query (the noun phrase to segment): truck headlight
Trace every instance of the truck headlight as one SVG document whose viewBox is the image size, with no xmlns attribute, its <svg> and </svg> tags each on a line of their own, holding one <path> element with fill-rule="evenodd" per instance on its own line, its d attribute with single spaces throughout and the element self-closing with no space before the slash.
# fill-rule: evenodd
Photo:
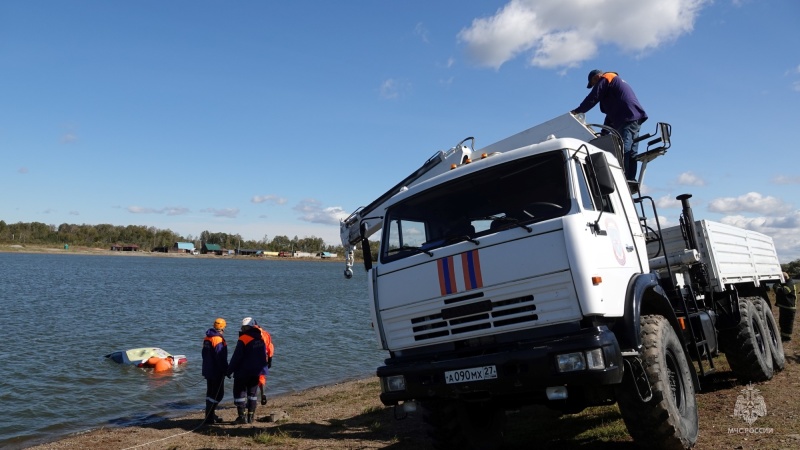
<svg viewBox="0 0 800 450">
<path fill-rule="evenodd" d="M 590 350 L 556 355 L 557 368 L 559 372 L 569 372 L 585 370 L 601 370 L 606 368 L 603 353 L 601 348 L 598 348 Z"/>
<path fill-rule="evenodd" d="M 560 354 L 556 356 L 558 372 L 568 372 L 584 370 L 586 367 L 583 352 L 573 352 L 575 353 Z"/>
<path fill-rule="evenodd" d="M 383 383 L 384 392 L 404 391 L 406 388 L 405 380 L 403 375 L 396 375 L 394 376 L 388 376 L 383 379 Z"/>
</svg>

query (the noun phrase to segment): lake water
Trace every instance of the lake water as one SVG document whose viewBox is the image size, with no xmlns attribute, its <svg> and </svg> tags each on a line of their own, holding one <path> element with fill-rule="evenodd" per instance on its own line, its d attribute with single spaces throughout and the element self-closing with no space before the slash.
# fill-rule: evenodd
<svg viewBox="0 0 800 450">
<path fill-rule="evenodd" d="M 100 426 L 142 423 L 204 409 L 205 382 L 201 374 L 201 345 L 204 334 L 216 317 L 226 318 L 229 355 L 233 353 L 242 317 L 252 316 L 271 333 L 276 351 L 268 383 L 267 396 L 374 374 L 386 354 L 379 349 L 370 325 L 365 272 L 357 269 L 352 280 L 343 279 L 344 263 L 195 257 L 165 258 L 159 257 L 0 253 L 0 305 L 2 328 L 0 402 L 3 406 L 0 424 L 0 448 L 22 448 Z M 111 362 L 103 356 L 115 350 L 150 346 L 163 348 L 172 354 L 186 354 L 189 362 L 167 376 Z M 232 406 L 232 380 L 226 381 L 224 406 Z"/>
</svg>

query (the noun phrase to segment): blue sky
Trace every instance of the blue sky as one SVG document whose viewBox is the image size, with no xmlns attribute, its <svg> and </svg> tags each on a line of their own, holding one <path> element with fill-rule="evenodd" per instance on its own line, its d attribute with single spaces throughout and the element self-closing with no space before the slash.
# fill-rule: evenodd
<svg viewBox="0 0 800 450">
<path fill-rule="evenodd" d="M 586 94 L 586 74 L 593 68 L 617 72 L 633 86 L 650 118 L 642 132 L 652 132 L 659 120 L 673 125 L 673 145 L 668 154 L 648 165 L 644 192 L 659 200 L 660 212 L 669 225 L 678 222 L 677 194 L 692 192 L 695 217 L 720 221 L 766 233 L 775 239 L 782 263 L 800 258 L 800 145 L 793 139 L 800 124 L 800 3 L 793 0 L 653 0 L 373 1 L 221 2 L 199 1 L 8 1 L 0 2 L 0 169 L 0 219 L 8 222 L 78 223 L 151 226 L 197 237 L 202 231 L 238 233 L 247 239 L 317 236 L 338 245 L 338 219 L 374 199 L 414 170 L 436 151 L 450 148 L 468 136 L 475 136 L 477 149 L 575 108 Z M 603 122 L 597 107 L 586 116 L 591 123 Z"/>
</svg>

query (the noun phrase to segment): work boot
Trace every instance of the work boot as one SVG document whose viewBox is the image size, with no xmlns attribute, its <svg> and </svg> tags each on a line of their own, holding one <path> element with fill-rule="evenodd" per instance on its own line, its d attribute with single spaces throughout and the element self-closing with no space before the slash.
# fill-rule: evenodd
<svg viewBox="0 0 800 450">
<path fill-rule="evenodd" d="M 207 400 L 206 402 L 205 413 L 203 421 L 203 425 L 209 425 L 214 423 L 215 416 L 214 411 L 216 405 L 212 402 Z"/>
<path fill-rule="evenodd" d="M 214 403 L 211 408 L 210 413 L 207 413 L 207 420 L 212 422 L 215 423 L 219 423 L 223 422 L 223 420 L 220 416 L 216 415 L 215 411 L 218 404 Z"/>
<path fill-rule="evenodd" d="M 246 418 L 247 423 L 251 424 L 254 423 L 254 412 L 248 412 Z"/>
<path fill-rule="evenodd" d="M 244 407 L 237 406 L 237 410 L 238 416 L 236 419 L 233 423 L 236 424 L 245 424 L 247 423 L 245 415 L 245 411 Z"/>
</svg>

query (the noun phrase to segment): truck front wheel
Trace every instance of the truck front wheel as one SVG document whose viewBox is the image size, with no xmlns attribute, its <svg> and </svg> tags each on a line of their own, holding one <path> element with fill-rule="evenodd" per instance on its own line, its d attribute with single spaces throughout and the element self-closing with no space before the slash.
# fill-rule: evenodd
<svg viewBox="0 0 800 450">
<path fill-rule="evenodd" d="M 642 349 L 640 359 L 651 388 L 652 396 L 645 402 L 641 397 L 631 370 L 626 371 L 617 396 L 618 404 L 626 426 L 634 441 L 640 445 L 656 449 L 690 449 L 697 441 L 699 427 L 697 405 L 691 371 L 684 349 L 674 330 L 666 318 L 656 315 L 641 317 Z"/>
<path fill-rule="evenodd" d="M 436 400 L 423 402 L 424 413 L 423 417 L 425 422 L 430 427 L 428 435 L 432 438 L 434 447 L 438 449 L 491 450 L 500 448 L 502 443 L 503 429 L 505 422 L 505 411 L 485 402 L 477 403 L 471 403 L 453 400 Z"/>
</svg>

